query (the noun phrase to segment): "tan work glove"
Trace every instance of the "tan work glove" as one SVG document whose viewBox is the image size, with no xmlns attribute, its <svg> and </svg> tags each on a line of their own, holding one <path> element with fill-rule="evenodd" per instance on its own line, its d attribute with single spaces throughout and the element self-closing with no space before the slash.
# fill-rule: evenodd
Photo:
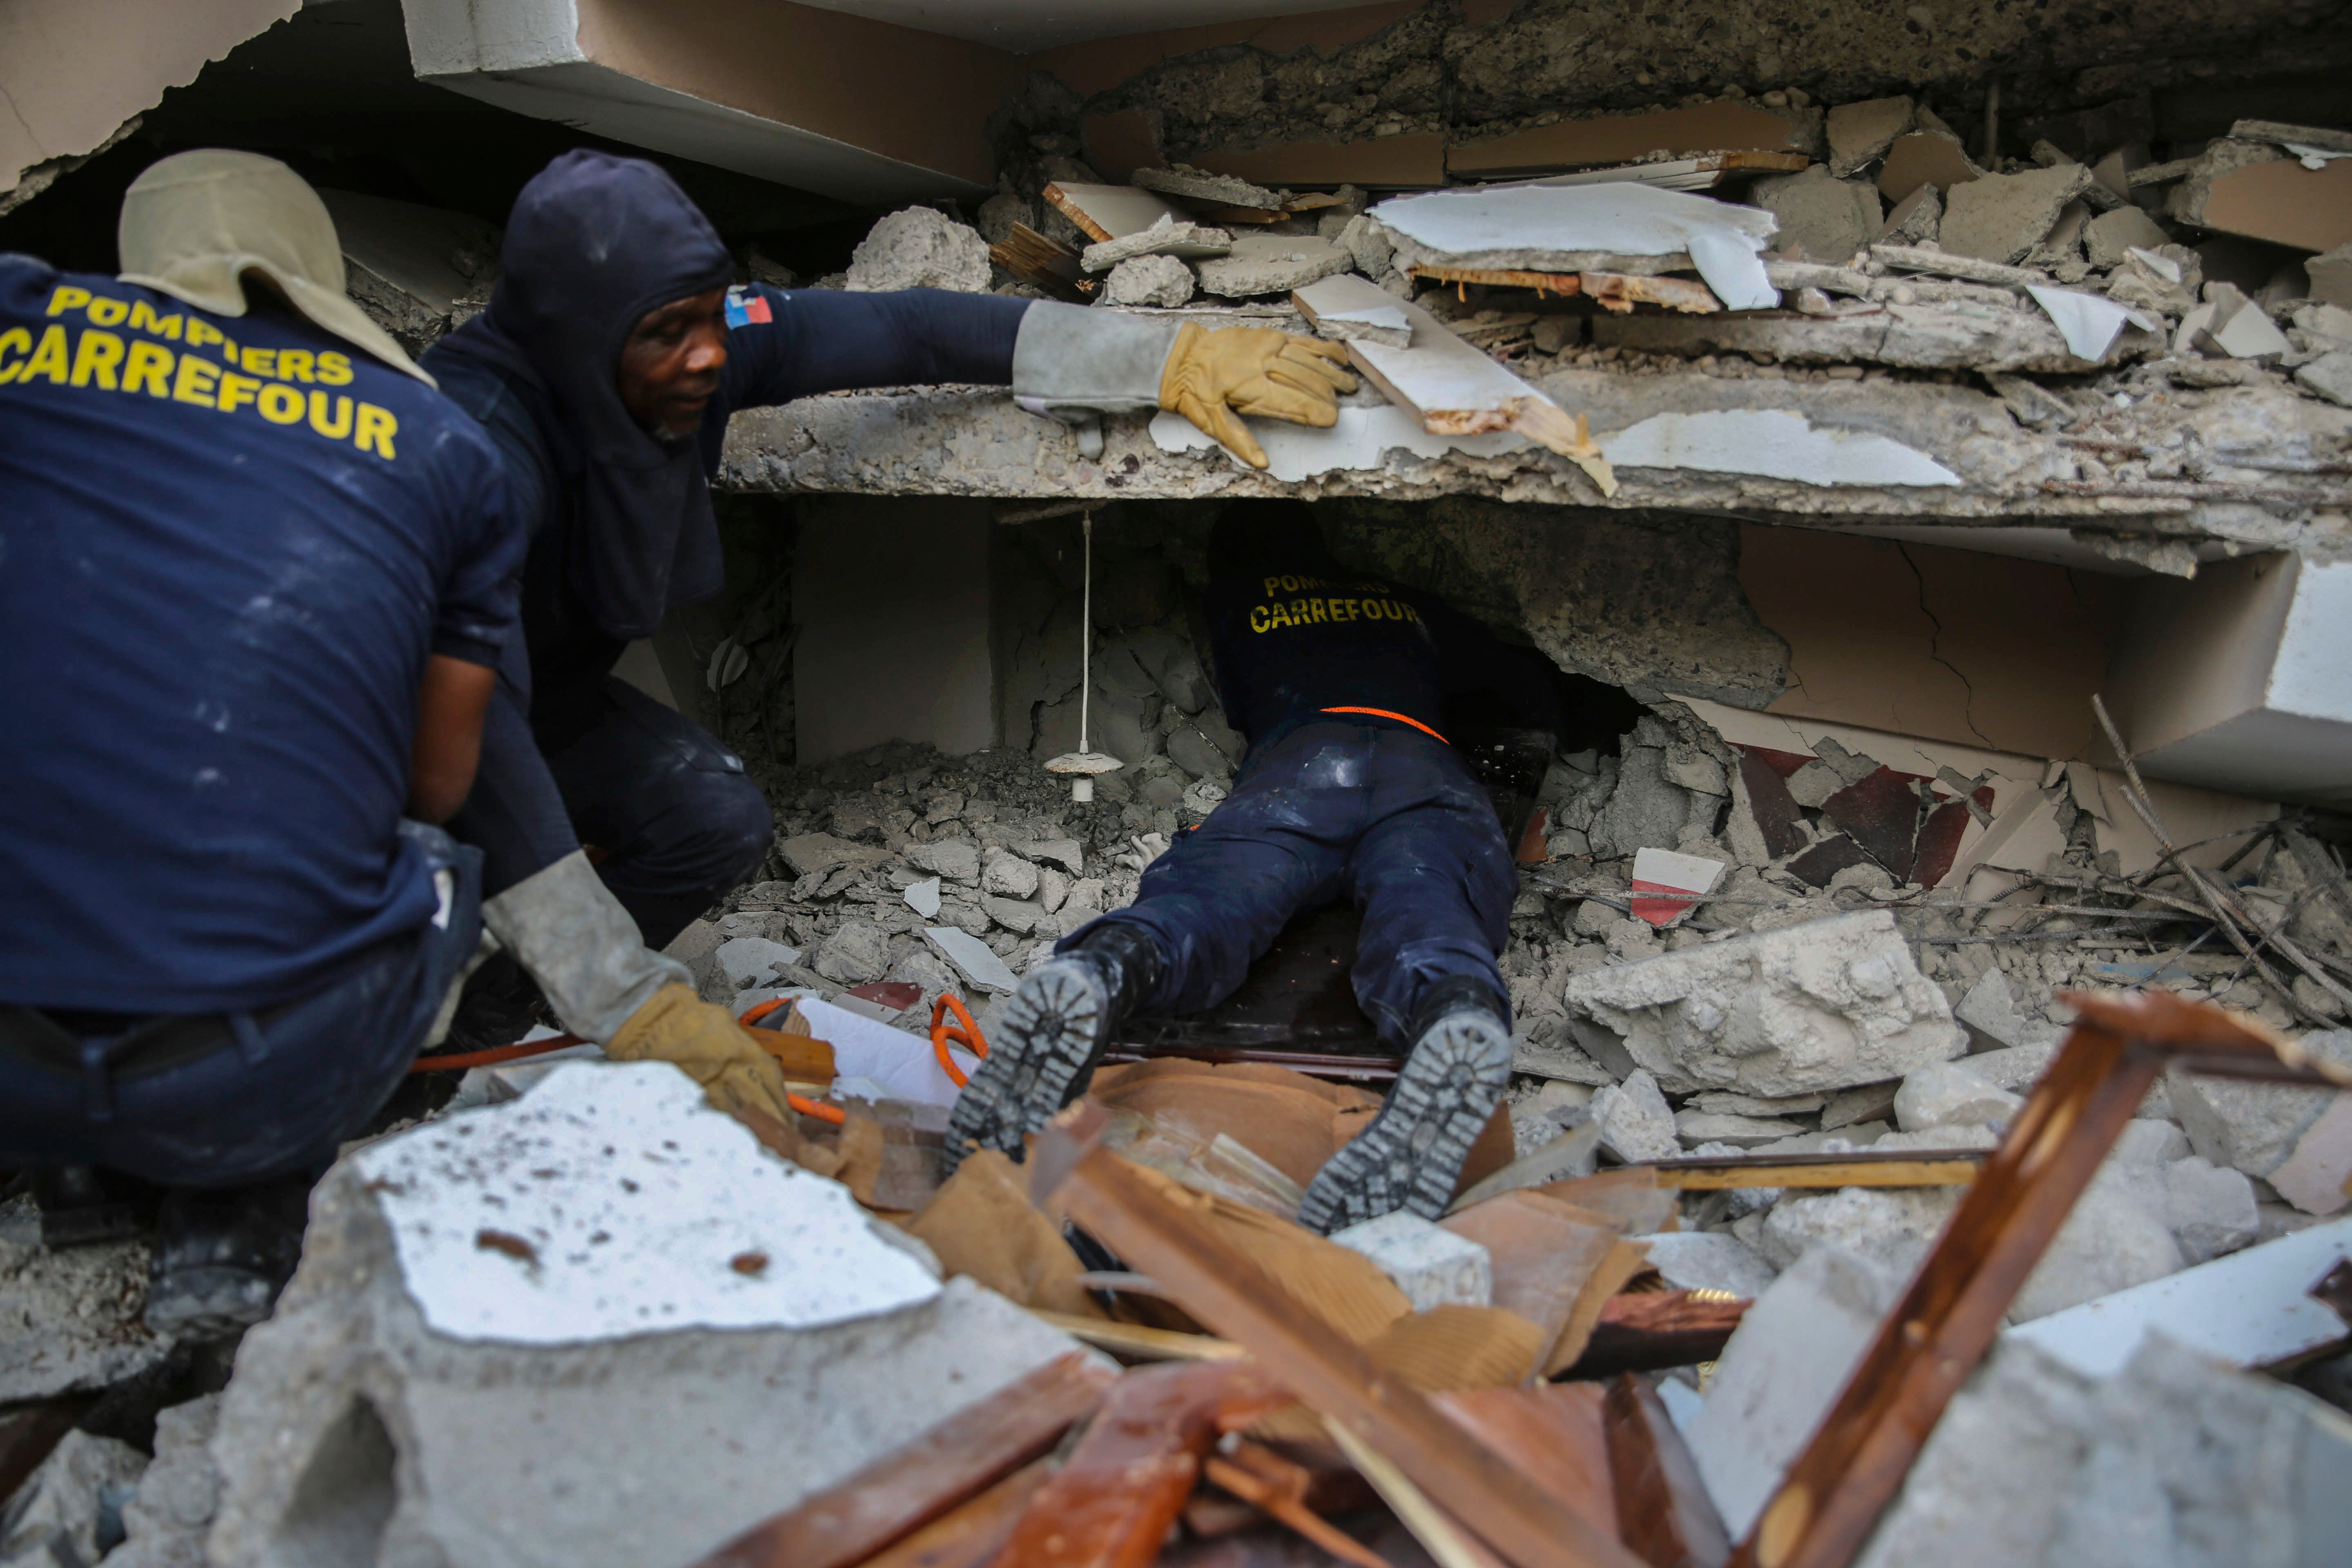
<svg viewBox="0 0 2352 1568">
<path fill-rule="evenodd" d="M 1357 378 L 1346 369 L 1346 353 L 1339 344 L 1268 329 L 1206 330 L 1195 321 L 1183 325 L 1162 368 L 1160 407 L 1183 416 L 1257 469 L 1267 467 L 1267 456 L 1236 415 L 1271 417 L 1320 428 L 1336 424 L 1338 395 L 1356 390 Z"/>
<path fill-rule="evenodd" d="M 617 1031 L 604 1047 L 608 1057 L 619 1060 L 661 1060 L 676 1065 L 702 1086 L 712 1107 L 730 1113 L 747 1107 L 760 1110 L 789 1127 L 794 1124 L 784 1079 L 776 1060 L 761 1048 L 725 1007 L 701 1001 L 688 984 L 669 984 L 656 991 Z"/>
</svg>

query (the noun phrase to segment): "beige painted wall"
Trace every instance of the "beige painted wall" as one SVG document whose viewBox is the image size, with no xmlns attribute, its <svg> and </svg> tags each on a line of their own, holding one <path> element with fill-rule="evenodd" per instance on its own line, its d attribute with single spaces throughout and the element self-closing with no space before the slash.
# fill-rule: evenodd
<svg viewBox="0 0 2352 1568">
<path fill-rule="evenodd" d="M 2088 700 L 2104 681 L 2130 589 L 2128 580 L 2011 557 L 1798 529 L 1748 525 L 1742 531 L 1739 580 L 1758 617 L 1790 645 L 1789 689 L 1766 710 L 2032 756 L 2093 761 L 2106 757 Z"/>
<path fill-rule="evenodd" d="M 803 517 L 793 574 L 797 762 L 822 763 L 893 739 L 931 743 L 951 755 L 986 749 L 998 739 L 992 636 L 989 508 L 983 500 L 939 498 L 860 498 L 813 504 Z"/>
<path fill-rule="evenodd" d="M 86 155 L 100 147 L 124 121 L 158 103 L 165 89 L 191 82 L 205 64 L 296 12 L 299 0 L 6 0 L 0 4 L 0 96 L 8 112 L 0 113 L 0 192 L 15 187 L 26 169 L 51 159 Z"/>
</svg>

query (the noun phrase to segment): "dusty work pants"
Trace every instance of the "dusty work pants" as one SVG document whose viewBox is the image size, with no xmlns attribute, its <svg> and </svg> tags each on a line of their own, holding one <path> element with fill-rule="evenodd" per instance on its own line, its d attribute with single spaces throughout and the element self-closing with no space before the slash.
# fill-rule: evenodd
<svg viewBox="0 0 2352 1568">
<path fill-rule="evenodd" d="M 1383 1042 L 1403 1050 L 1417 1004 L 1431 983 L 1456 974 L 1484 981 L 1507 1010 L 1508 994 L 1496 967 L 1517 889 L 1504 835 L 1486 792 L 1453 749 L 1413 730 L 1331 722 L 1304 726 L 1245 764 L 1231 796 L 1144 872 L 1137 903 L 1102 917 L 1155 937 L 1165 962 L 1160 983 L 1141 1006 L 1146 1013 L 1190 1014 L 1213 1005 L 1231 994 L 1295 914 L 1346 897 L 1363 910 L 1352 981 L 1356 997 Z M 1058 945 L 1066 949 L 1084 937 L 1084 928 Z"/>
<path fill-rule="evenodd" d="M 589 711 L 589 721 L 544 754 L 529 721 L 503 686 L 486 720 L 481 763 L 466 806 L 449 825 L 457 838 L 484 849 L 486 895 L 493 897 L 584 845 L 595 847 L 599 876 L 636 921 L 646 944 L 658 951 L 761 865 L 772 843 L 772 821 L 767 803 L 736 755 L 700 727 L 619 679 L 599 676 L 602 689 L 566 708 Z"/>
<path fill-rule="evenodd" d="M 429 867 L 446 875 L 447 910 L 416 932 L 388 940 L 346 977 L 308 996 L 258 1012 L 197 1017 L 125 1018 L 100 1032 L 68 1028 L 37 1009 L 8 1008 L 0 1019 L 0 1165 L 16 1170 L 97 1165 L 173 1187 L 229 1188 L 322 1171 L 391 1096 L 418 1052 L 445 999 L 478 945 L 480 931 L 479 856 L 433 827 L 408 822 L 401 830 L 424 847 Z"/>
</svg>

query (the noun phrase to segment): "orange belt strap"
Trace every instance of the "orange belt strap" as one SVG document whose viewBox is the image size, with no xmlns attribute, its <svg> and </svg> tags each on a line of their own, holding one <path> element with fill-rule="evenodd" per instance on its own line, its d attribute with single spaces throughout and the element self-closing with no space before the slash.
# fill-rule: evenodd
<svg viewBox="0 0 2352 1568">
<path fill-rule="evenodd" d="M 1450 744 L 1446 738 L 1429 726 L 1406 715 L 1389 710 L 1365 707 L 1331 707 L 1318 710 L 1325 713 L 1342 714 L 1360 714 L 1381 717 L 1402 722 L 1433 737 L 1444 744 Z"/>
</svg>

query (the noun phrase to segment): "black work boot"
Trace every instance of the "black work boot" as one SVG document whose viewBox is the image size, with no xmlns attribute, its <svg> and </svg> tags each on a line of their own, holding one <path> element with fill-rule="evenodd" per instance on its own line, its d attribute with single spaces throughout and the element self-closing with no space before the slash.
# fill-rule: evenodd
<svg viewBox="0 0 2352 1568">
<path fill-rule="evenodd" d="M 1115 922 L 1097 927 L 1077 947 L 1048 959 L 1028 973 L 989 1026 L 990 1049 L 956 1103 L 948 1129 L 949 1161 L 959 1162 L 971 1142 L 1024 1159 L 1024 1139 L 1083 1093 L 1115 1030 L 1158 983 L 1164 963 L 1154 939 L 1131 926 Z"/>
<path fill-rule="evenodd" d="M 266 1319 L 299 1258 L 312 1179 L 304 1173 L 244 1188 L 215 1190 L 178 1189 L 166 1194 L 160 1213 L 144 1321 L 152 1331 L 167 1338 L 198 1340 L 226 1338 Z"/>
<path fill-rule="evenodd" d="M 1464 1161 L 1508 1087 L 1512 1048 L 1502 1000 L 1481 979 L 1451 975 L 1432 984 L 1415 1009 L 1409 1058 L 1381 1110 L 1369 1126 L 1329 1159 L 1308 1188 L 1298 1215 L 1300 1224 L 1325 1234 L 1401 1209 L 1433 1220 L 1450 1205 Z"/>
</svg>

